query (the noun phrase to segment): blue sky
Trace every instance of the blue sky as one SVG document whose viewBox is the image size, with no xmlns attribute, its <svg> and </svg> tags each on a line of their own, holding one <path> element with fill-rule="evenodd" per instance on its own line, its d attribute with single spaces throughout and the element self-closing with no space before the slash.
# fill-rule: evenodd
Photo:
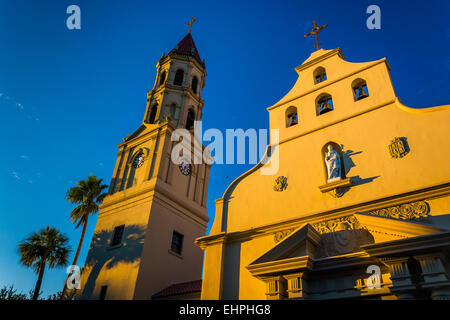
<svg viewBox="0 0 450 320">
<path fill-rule="evenodd" d="M 303 37 L 311 28 L 313 20 L 330 25 L 319 36 L 325 50 L 340 47 L 349 62 L 362 62 L 387 58 L 396 92 L 404 104 L 413 107 L 427 107 L 449 103 L 450 99 L 450 3 L 446 1 L 255 1 L 155 1 L 93 0 L 49 1 L 0 0 L 0 135 L 4 138 L 0 159 L 0 286 L 11 284 L 26 292 L 34 287 L 37 275 L 18 264 L 17 244 L 31 232 L 50 224 L 69 235 L 74 252 L 78 243 L 81 230 L 75 230 L 67 218 L 72 207 L 65 199 L 66 190 L 92 173 L 109 183 L 117 155 L 117 144 L 140 125 L 145 110 L 146 92 L 152 90 L 155 74 L 155 66 L 163 51 L 167 53 L 187 34 L 186 24 L 193 15 L 198 18 L 193 29 L 193 36 L 201 57 L 205 59 L 208 74 L 204 90 L 203 129 L 249 128 L 262 129 L 269 127 L 266 108 L 274 104 L 290 90 L 297 78 L 294 68 L 302 63 L 313 50 L 313 39 Z M 232 180 L 248 169 L 251 165 L 215 165 L 211 171 L 208 198 L 208 210 L 212 222 L 214 214 L 214 200 L 220 197 Z M 66 270 L 57 269 L 46 272 L 42 288 L 45 296 L 61 289 Z M 381 7 L 381 30 L 367 30 L 366 25 L 366 8 L 373 3 Z M 81 7 L 81 30 L 67 30 L 66 25 L 66 9 L 71 3 Z M 84 262 L 96 222 L 96 218 L 90 220 L 79 264 Z"/>
</svg>

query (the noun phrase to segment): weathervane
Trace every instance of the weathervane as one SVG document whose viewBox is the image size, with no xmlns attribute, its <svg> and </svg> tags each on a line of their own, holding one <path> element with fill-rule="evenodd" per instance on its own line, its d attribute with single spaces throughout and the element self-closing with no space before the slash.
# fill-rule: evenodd
<svg viewBox="0 0 450 320">
<path fill-rule="evenodd" d="M 198 19 L 196 17 L 195 20 L 193 16 L 190 21 L 187 25 L 188 27 L 189 25 L 188 33 L 191 33 L 193 23 Z"/>
<path fill-rule="evenodd" d="M 315 42 L 314 47 L 316 47 L 316 50 L 319 50 L 319 45 L 322 43 L 318 41 L 318 33 L 320 33 L 322 29 L 326 28 L 329 25 L 327 24 L 326 24 L 322 26 L 318 26 L 317 27 L 316 22 L 314 19 L 313 23 L 313 27 L 310 32 L 304 35 L 304 37 L 311 36 L 309 35 L 314 35 L 316 39 L 316 44 Z"/>
</svg>

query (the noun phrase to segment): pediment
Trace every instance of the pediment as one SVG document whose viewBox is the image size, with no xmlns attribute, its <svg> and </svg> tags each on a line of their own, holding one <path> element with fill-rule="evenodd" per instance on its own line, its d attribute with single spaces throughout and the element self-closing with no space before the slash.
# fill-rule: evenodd
<svg viewBox="0 0 450 320">
<path fill-rule="evenodd" d="M 312 270 L 315 262 L 322 258 L 342 256 L 347 254 L 365 251 L 365 247 L 379 243 L 390 242 L 427 235 L 442 233 L 444 230 L 430 225 L 425 222 L 420 222 L 400 220 L 363 213 L 355 213 L 355 214 L 323 221 L 312 224 L 305 224 L 290 233 L 278 243 L 246 267 L 254 276 L 263 277 L 291 272 L 301 272 L 305 270 Z"/>
<path fill-rule="evenodd" d="M 124 140 L 124 141 L 128 141 L 133 139 L 137 137 L 143 133 L 146 129 L 146 128 L 145 124 L 142 124 L 137 130 L 130 135 L 127 136 Z"/>
<path fill-rule="evenodd" d="M 316 247 L 319 245 L 321 237 L 319 233 L 309 224 L 305 224 L 294 231 L 273 247 L 246 267 L 253 275 L 258 276 L 270 274 L 275 272 L 288 271 L 303 269 L 310 269 L 314 260 Z"/>
<path fill-rule="evenodd" d="M 361 225 L 377 238 L 375 242 L 380 242 L 396 240 L 437 233 L 444 232 L 445 230 L 431 225 L 425 222 L 402 220 L 386 217 L 379 216 L 363 213 L 355 213 L 354 215 Z"/>
</svg>

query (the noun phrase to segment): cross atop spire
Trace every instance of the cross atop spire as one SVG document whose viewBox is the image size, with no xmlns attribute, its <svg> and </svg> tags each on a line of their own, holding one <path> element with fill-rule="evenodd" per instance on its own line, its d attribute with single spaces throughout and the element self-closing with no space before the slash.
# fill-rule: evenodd
<svg viewBox="0 0 450 320">
<path fill-rule="evenodd" d="M 318 33 L 320 33 L 322 29 L 326 28 L 329 25 L 327 24 L 326 24 L 322 26 L 318 26 L 317 27 L 316 22 L 314 19 L 313 23 L 313 27 L 310 32 L 304 35 L 304 37 L 311 36 L 309 35 L 314 35 L 316 40 L 316 43 L 314 44 L 314 48 L 315 46 L 316 50 L 319 50 L 319 45 L 322 43 L 318 41 Z"/>
<path fill-rule="evenodd" d="M 193 16 L 190 21 L 187 25 L 188 27 L 189 25 L 188 33 L 191 33 L 192 28 L 193 24 L 197 19 L 196 17 L 195 20 Z"/>
</svg>

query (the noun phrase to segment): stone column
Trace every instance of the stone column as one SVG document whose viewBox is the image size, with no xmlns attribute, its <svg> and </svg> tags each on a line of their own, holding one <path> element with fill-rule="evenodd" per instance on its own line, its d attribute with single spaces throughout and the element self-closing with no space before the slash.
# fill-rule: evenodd
<svg viewBox="0 0 450 320">
<path fill-rule="evenodd" d="M 288 288 L 287 292 L 288 294 L 288 298 L 291 299 L 307 299 L 307 284 L 304 272 L 299 272 L 301 273 L 298 273 L 286 275 L 283 277 L 287 280 Z"/>
<path fill-rule="evenodd" d="M 413 257 L 419 261 L 422 270 L 423 282 L 421 285 L 422 288 L 431 290 L 431 298 L 434 300 L 450 300 L 450 284 L 449 277 L 446 271 L 445 266 L 446 260 L 444 255 L 439 252 L 427 254 Z"/>
<path fill-rule="evenodd" d="M 285 279 L 281 276 L 274 276 L 272 277 L 265 277 L 261 278 L 266 284 L 266 294 L 267 300 L 280 300 L 286 298 L 287 294 L 286 293 L 286 279 Z"/>
<path fill-rule="evenodd" d="M 403 300 L 411 300 L 415 298 L 416 285 L 412 281 L 408 266 L 407 265 L 408 257 L 402 257 L 398 258 L 382 258 L 383 263 L 389 267 L 391 278 L 393 285 L 391 291 L 396 295 L 398 299 Z"/>
</svg>

